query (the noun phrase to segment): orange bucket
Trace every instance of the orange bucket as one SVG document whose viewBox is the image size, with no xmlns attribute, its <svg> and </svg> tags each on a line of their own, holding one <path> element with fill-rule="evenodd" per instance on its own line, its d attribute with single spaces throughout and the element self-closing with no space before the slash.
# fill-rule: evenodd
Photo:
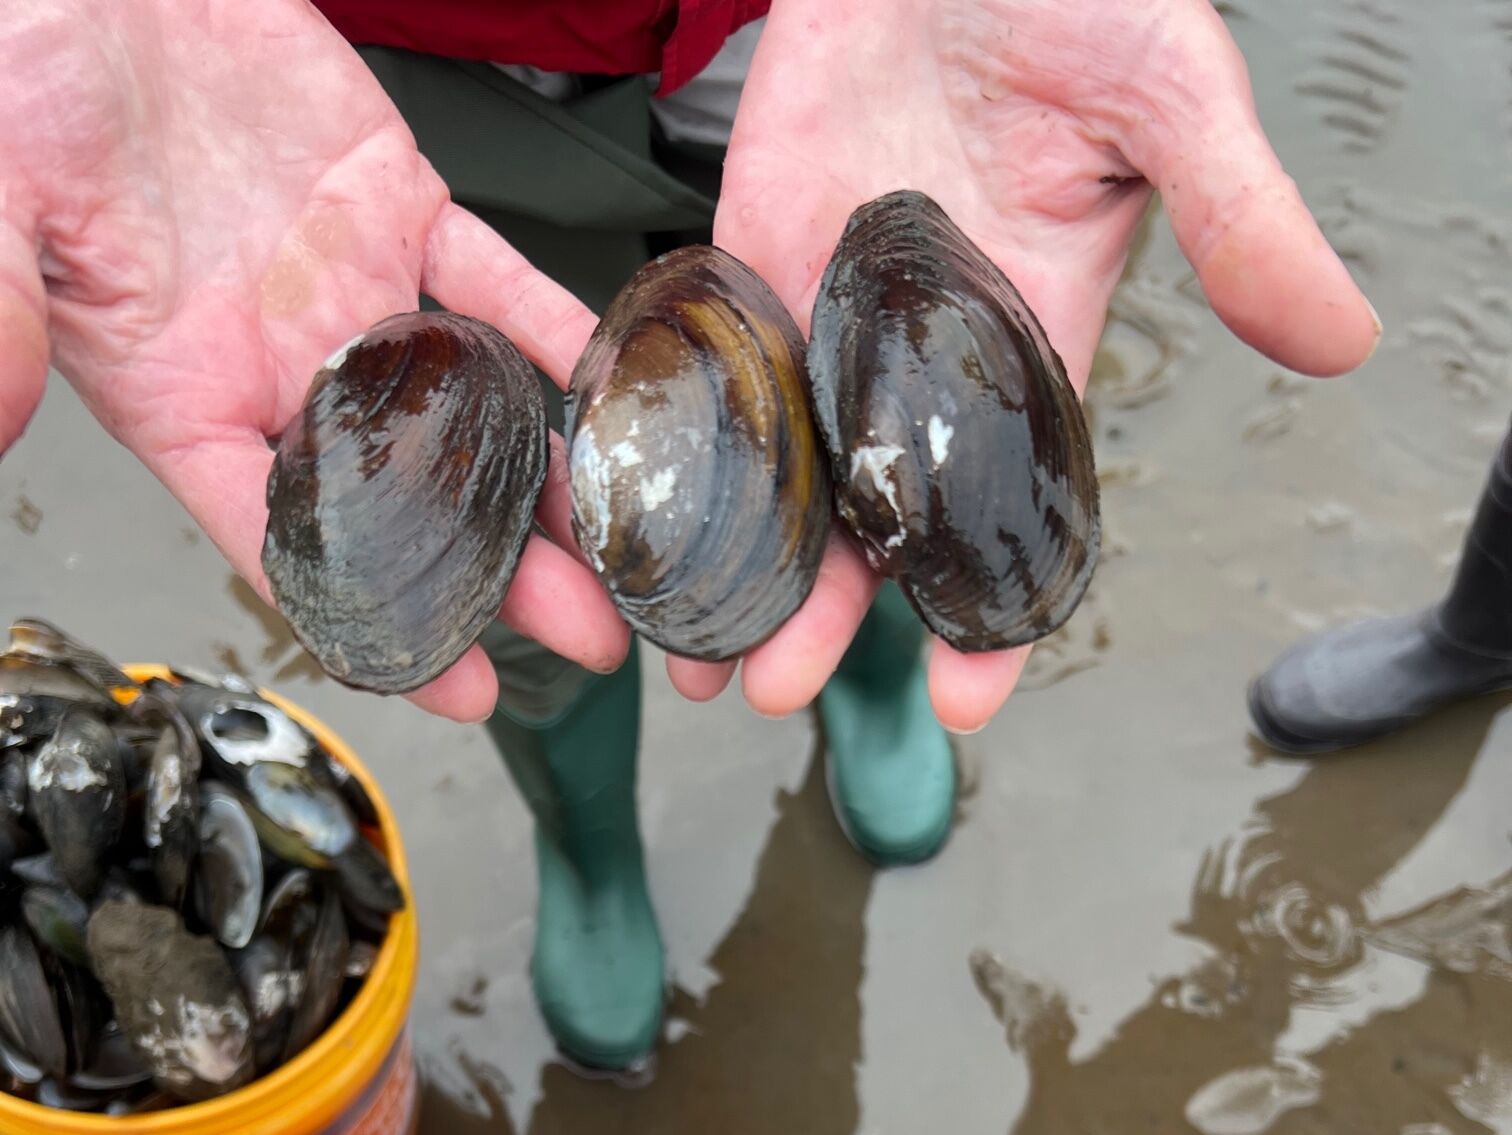
<svg viewBox="0 0 1512 1135">
<path fill-rule="evenodd" d="M 0 1093 L 0 1131 L 7 1135 L 408 1135 L 418 1128 L 416 1072 L 408 1034 L 408 1018 L 418 965 L 418 929 L 405 858 L 392 812 L 373 778 L 339 737 L 305 710 L 270 692 L 259 692 L 311 731 L 335 758 L 352 771 L 371 798 L 379 818 L 378 842 L 407 898 L 405 909 L 394 916 L 368 977 L 352 1002 L 316 1041 L 284 1066 L 244 1087 L 213 1100 L 135 1116 L 117 1118 L 53 1109 Z M 166 667 L 131 664 L 122 668 L 136 681 L 169 676 Z"/>
</svg>

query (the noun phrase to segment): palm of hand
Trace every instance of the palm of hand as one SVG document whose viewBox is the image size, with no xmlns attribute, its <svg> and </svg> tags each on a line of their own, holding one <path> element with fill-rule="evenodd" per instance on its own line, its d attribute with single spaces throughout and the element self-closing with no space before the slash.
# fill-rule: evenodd
<svg viewBox="0 0 1512 1135">
<path fill-rule="evenodd" d="M 1286 364 L 1321 375 L 1349 369 L 1368 355 L 1378 331 L 1368 307 L 1326 244 L 1259 131 L 1237 50 L 1206 0 L 1166 0 L 1137 6 L 1110 0 L 904 0 L 878 20 L 876 5 L 854 0 L 808 9 L 778 0 L 762 36 L 732 138 L 715 239 L 762 274 L 805 327 L 822 271 L 850 212 L 864 201 L 905 186 L 930 194 L 1009 276 L 1037 314 L 1081 392 L 1131 236 L 1156 184 L 1180 241 L 1217 311 L 1242 338 Z M 813 698 L 836 664 L 879 584 L 849 542 L 835 538 L 811 597 L 789 623 L 742 662 L 745 696 L 763 713 L 787 713 Z M 960 731 L 980 727 L 1010 692 L 1029 650 L 965 657 L 937 642 L 929 669 L 932 700 L 942 722 Z M 709 697 L 726 683 L 734 668 L 669 661 L 673 681 L 690 697 Z M 1288 288 L 1267 295 L 1279 278 Z"/>
<path fill-rule="evenodd" d="M 102 423 L 176 494 L 240 573 L 269 597 L 259 563 L 266 513 L 262 492 L 273 455 L 267 443 L 296 412 L 321 359 L 384 315 L 415 308 L 422 288 L 455 309 L 496 322 L 547 371 L 563 381 L 593 322 L 589 314 L 449 201 L 445 185 L 421 157 L 397 111 L 359 58 L 313 9 L 298 0 L 252 5 L 178 5 L 173 26 L 151 5 L 130 5 L 130 19 L 116 18 L 104 5 L 39 3 L 35 18 L 0 37 L 0 94 L 26 111 L 9 117 L 0 152 L 20 173 L 21 192 L 0 198 L 0 271 L 0 313 L 9 282 L 34 311 L 44 307 L 54 360 Z M 569 591 L 582 617 L 551 645 L 593 666 L 609 667 L 624 650 L 625 633 L 590 575 L 561 550 L 536 539 L 504 610 L 537 608 L 541 591 Z M 493 707 L 493 674 L 478 650 L 414 700 L 454 716 L 477 718 Z M 25 389 L 0 396 L 0 450 L 18 434 L 41 394 L 41 371 Z M 553 490 L 541 517 L 551 531 L 566 530 L 561 495 Z M 18 253 L 18 245 L 41 247 L 40 281 Z M 80 36 L 82 20 L 97 20 L 112 35 Z M 0 347 L 19 324 L 15 316 L 0 320 Z"/>
</svg>

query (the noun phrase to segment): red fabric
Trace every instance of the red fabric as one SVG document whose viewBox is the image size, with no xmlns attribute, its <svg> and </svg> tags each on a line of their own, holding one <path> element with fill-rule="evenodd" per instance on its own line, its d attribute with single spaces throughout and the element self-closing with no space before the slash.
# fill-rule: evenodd
<svg viewBox="0 0 1512 1135">
<path fill-rule="evenodd" d="M 711 60 L 731 33 L 767 12 L 771 0 L 313 0 L 338 31 L 354 44 L 389 46 L 456 58 L 531 65 L 544 70 L 616 75 L 661 71 L 660 95 L 672 92 L 695 76 Z"/>
</svg>

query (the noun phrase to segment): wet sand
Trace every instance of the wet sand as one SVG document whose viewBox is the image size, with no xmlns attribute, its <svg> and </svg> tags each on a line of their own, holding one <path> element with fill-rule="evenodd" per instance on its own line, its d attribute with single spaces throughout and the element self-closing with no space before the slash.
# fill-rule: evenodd
<svg viewBox="0 0 1512 1135">
<path fill-rule="evenodd" d="M 451 726 L 323 681 L 277 619 L 237 581 L 173 500 L 100 431 L 56 380 L 29 435 L 0 465 L 0 529 L 8 533 L 0 613 L 48 616 L 118 657 L 237 667 L 323 715 L 378 771 L 402 823 L 422 907 L 424 964 L 413 1020 L 428 1086 L 423 1131 L 443 1133 L 868 1133 L 1386 1132 L 1410 1135 L 1512 1130 L 1512 698 L 1485 698 L 1351 754 L 1310 762 L 1274 757 L 1248 735 L 1244 683 L 1299 634 L 1353 617 L 1411 609 L 1440 594 L 1512 401 L 1512 222 L 1512 2 L 1247 0 L 1221 5 L 1248 58 L 1263 120 L 1285 162 L 1380 311 L 1387 336 L 1373 361 L 1349 378 L 1320 383 L 1285 373 L 1232 340 L 1212 316 L 1157 214 L 1146 228 L 1119 292 L 1087 401 L 1104 480 L 1108 555 L 1073 623 L 1037 652 L 1022 690 L 989 728 L 958 746 L 967 785 L 958 832 L 933 864 L 874 874 L 841 841 L 829 813 L 811 718 L 764 722 L 730 693 L 705 708 L 682 703 L 650 664 L 641 793 L 649 863 L 675 987 L 666 1041 L 651 1083 L 633 1090 L 578 1078 L 557 1060 L 532 1005 L 526 978 L 535 887 L 527 817 L 481 730 Z"/>
</svg>

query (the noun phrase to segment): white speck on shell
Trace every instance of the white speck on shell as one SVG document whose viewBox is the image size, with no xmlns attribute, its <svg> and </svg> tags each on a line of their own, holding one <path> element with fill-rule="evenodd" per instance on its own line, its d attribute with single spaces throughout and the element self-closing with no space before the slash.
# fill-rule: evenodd
<svg viewBox="0 0 1512 1135">
<path fill-rule="evenodd" d="M 365 333 L 353 337 L 329 356 L 323 365 L 323 369 L 335 370 L 340 368 L 353 348 L 361 342 Z"/>
<path fill-rule="evenodd" d="M 937 414 L 930 417 L 928 432 L 931 453 L 934 463 L 937 468 L 944 463 L 948 455 L 949 444 L 954 432 L 953 427 L 945 425 L 941 418 Z"/>
<path fill-rule="evenodd" d="M 179 997 L 174 1006 L 174 1014 L 165 1021 L 166 1025 L 136 1038 L 157 1073 L 171 1083 L 186 1084 L 195 1079 L 211 1084 L 232 1083 L 245 1058 L 249 1032 L 249 1022 L 245 1009 L 234 1001 L 219 1005 L 209 1005 Z M 148 1007 L 157 1016 L 163 1016 L 163 1007 L 153 1000 Z"/>
<path fill-rule="evenodd" d="M 642 504 L 647 511 L 658 509 L 670 499 L 677 482 L 677 465 L 662 470 L 650 477 L 641 477 L 640 482 L 640 489 Z"/>
<path fill-rule="evenodd" d="M 591 427 L 584 427 L 577 432 L 571 448 L 569 469 L 575 508 L 581 528 L 580 545 L 598 572 L 604 572 L 602 553 L 608 543 L 610 518 L 610 470 L 599 449 Z"/>
<path fill-rule="evenodd" d="M 904 537 L 904 520 L 897 497 L 897 488 L 892 478 L 891 466 L 903 455 L 903 449 L 897 446 L 858 446 L 852 455 L 851 479 L 856 481 L 863 470 L 871 476 L 874 485 L 887 501 L 897 522 L 896 531 L 885 541 L 885 547 L 891 548 L 902 544 Z"/>
<path fill-rule="evenodd" d="M 630 441 L 626 440 L 618 443 L 611 447 L 609 456 L 623 467 L 628 468 L 641 464 L 643 459 L 639 451 Z"/>
<path fill-rule="evenodd" d="M 38 792 L 56 786 L 70 792 L 82 792 L 92 788 L 108 786 L 108 780 L 103 770 L 94 767 L 79 754 L 62 752 L 53 754 L 50 759 L 38 759 L 32 765 L 29 778 L 29 787 L 32 792 Z"/>
</svg>

